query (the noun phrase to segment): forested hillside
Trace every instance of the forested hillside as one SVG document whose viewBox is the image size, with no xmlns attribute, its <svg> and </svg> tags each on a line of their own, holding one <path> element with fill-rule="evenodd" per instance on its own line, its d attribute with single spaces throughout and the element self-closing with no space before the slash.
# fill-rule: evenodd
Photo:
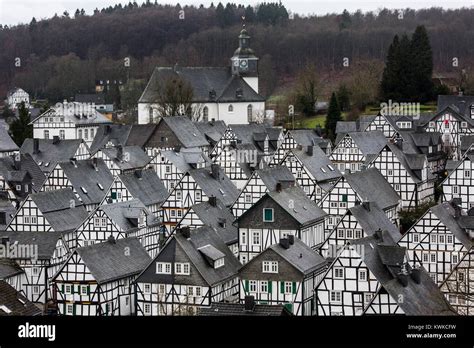
<svg viewBox="0 0 474 348">
<path fill-rule="evenodd" d="M 265 3 L 256 8 L 227 4 L 220 4 L 204 7 L 163 6 L 148 2 L 142 5 L 134 3 L 98 10 L 92 15 L 86 15 L 79 9 L 74 13 L 58 14 L 47 20 L 32 20 L 30 24 L 0 28 L 0 98 L 13 86 L 20 86 L 38 98 L 48 98 L 53 101 L 72 96 L 77 92 L 93 91 L 96 79 L 147 80 L 155 65 L 225 66 L 237 46 L 237 36 L 244 16 L 252 39 L 251 45 L 261 60 L 260 64 L 263 92 L 269 95 L 278 83 L 294 76 L 308 63 L 314 64 L 319 71 L 336 71 L 344 69 L 343 59 L 348 58 L 350 63 L 374 59 L 384 61 L 394 35 L 413 32 L 417 25 L 424 25 L 430 38 L 435 71 L 444 72 L 466 69 L 474 65 L 474 9 L 444 10 L 435 8 L 417 11 L 407 10 L 402 13 L 393 10 L 383 10 L 376 14 L 362 12 L 303 17 L 291 14 L 283 5 Z M 458 58 L 458 66 L 453 67 L 453 58 Z"/>
</svg>

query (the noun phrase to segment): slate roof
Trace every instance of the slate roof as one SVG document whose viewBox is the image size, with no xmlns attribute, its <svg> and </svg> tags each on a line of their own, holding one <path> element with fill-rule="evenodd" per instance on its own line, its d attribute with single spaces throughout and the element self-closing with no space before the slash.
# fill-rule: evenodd
<svg viewBox="0 0 474 348">
<path fill-rule="evenodd" d="M 443 111 L 447 107 L 453 107 L 458 113 L 462 115 L 467 119 L 471 119 L 470 114 L 470 108 L 474 103 L 474 96 L 458 95 L 438 95 L 437 106 L 437 112 Z"/>
<path fill-rule="evenodd" d="M 40 115 L 29 123 L 32 124 L 42 117 L 60 116 L 65 118 L 65 122 L 71 122 L 77 125 L 82 126 L 88 126 L 101 124 L 108 123 L 113 123 L 109 119 L 93 108 L 89 116 L 84 116 L 80 115 L 78 110 L 82 108 L 87 104 L 75 102 L 68 102 L 65 106 L 63 103 L 61 107 L 54 106 L 44 113 Z M 73 105 L 75 107 L 69 107 Z"/>
<path fill-rule="evenodd" d="M 29 154 L 39 166 L 44 173 L 49 173 L 53 170 L 57 163 L 68 161 L 72 158 L 74 158 L 77 151 L 83 140 L 79 139 L 61 140 L 55 144 L 54 144 L 52 139 L 38 139 L 39 143 L 39 153 L 34 153 L 33 148 L 34 140 L 30 138 L 25 140 L 20 150 L 21 154 Z"/>
<path fill-rule="evenodd" d="M 154 204 L 160 204 L 164 202 L 170 194 L 156 173 L 152 168 L 144 170 L 127 173 L 119 175 L 119 178 L 123 183 L 133 197 L 141 201 L 144 205 L 148 206 Z"/>
<path fill-rule="evenodd" d="M 338 178 L 342 176 L 341 172 L 340 172 L 323 151 L 317 146 L 313 146 L 313 151 L 312 155 L 308 154 L 308 149 L 304 147 L 300 149 L 296 148 L 296 149 L 291 150 L 295 156 L 299 159 L 304 166 L 311 174 L 317 182 L 323 182 L 333 180 Z"/>
<path fill-rule="evenodd" d="M 175 116 L 171 117 L 164 117 L 159 121 L 165 123 L 172 131 L 179 140 L 183 146 L 187 148 L 208 146 L 209 144 L 205 137 L 192 121 L 188 117 L 184 116 Z"/>
<path fill-rule="evenodd" d="M 268 305 L 256 304 L 253 310 L 249 311 L 245 310 L 245 305 L 240 303 L 225 303 L 221 302 L 219 303 L 212 303 L 210 307 L 200 307 L 198 315 L 201 316 L 268 316 L 288 316 L 292 315 L 282 304 L 278 305 Z"/>
<path fill-rule="evenodd" d="M 185 238 L 181 232 L 176 232 L 169 240 L 146 270 L 138 276 L 136 282 L 159 283 L 174 281 L 170 276 L 157 274 L 154 270 L 155 266 L 155 261 L 160 259 L 161 253 L 168 253 L 168 248 L 172 248 L 171 253 L 176 254 L 176 248 L 180 247 L 184 252 L 192 265 L 196 268 L 199 274 L 209 286 L 213 286 L 221 283 L 238 275 L 238 271 L 241 265 L 230 249 L 214 229 L 208 226 L 206 226 L 196 229 L 190 231 L 190 238 Z M 216 269 L 212 265 L 203 253 L 201 253 L 198 249 L 206 246 L 210 245 L 225 255 L 224 260 L 224 265 Z M 149 268 L 153 271 L 148 272 Z M 187 282 L 191 281 L 187 278 Z"/>
<path fill-rule="evenodd" d="M 425 163 L 427 162 L 427 156 L 424 154 L 408 154 L 402 151 L 397 144 L 387 143 L 389 148 L 401 163 L 407 172 L 415 183 L 420 183 L 422 180 L 422 171 L 425 167 Z M 429 169 L 427 179 L 430 180 L 435 180 L 436 178 Z"/>
<path fill-rule="evenodd" d="M 461 137 L 461 150 L 462 154 L 469 150 L 474 143 L 474 135 L 465 135 Z"/>
<path fill-rule="evenodd" d="M 203 191 L 207 197 L 213 196 L 222 201 L 224 205 L 229 206 L 233 204 L 239 195 L 239 191 L 232 181 L 227 176 L 222 168 L 218 169 L 219 174 L 218 178 L 213 177 L 210 168 L 202 168 L 198 169 L 194 169 L 188 172 Z"/>
<path fill-rule="evenodd" d="M 226 131 L 227 127 L 224 121 L 218 120 L 206 122 L 194 122 L 195 125 L 199 130 L 206 138 L 209 143 L 214 144 L 218 142 L 222 137 Z"/>
<path fill-rule="evenodd" d="M 105 125 L 100 125 L 97 130 L 96 134 L 92 143 L 90 147 L 90 152 L 92 155 L 101 149 L 105 147 L 109 142 L 115 146 L 120 145 L 125 146 L 128 139 L 130 135 L 132 127 L 131 125 L 111 124 Z"/>
<path fill-rule="evenodd" d="M 139 100 L 139 103 L 156 103 L 159 97 L 160 82 L 180 78 L 188 82 L 193 90 L 193 102 L 198 103 L 221 102 L 237 102 L 264 101 L 264 98 L 258 94 L 246 83 L 242 77 L 232 75 L 229 68 L 197 67 L 156 67 L 144 91 Z M 238 98 L 235 93 L 238 89 L 242 90 L 242 97 Z M 215 91 L 215 99 L 211 95 L 211 91 Z"/>
<path fill-rule="evenodd" d="M 60 210 L 69 209 L 71 205 L 71 201 L 75 201 L 75 206 L 81 206 L 82 204 L 77 198 L 73 192 L 71 188 L 62 189 L 51 191 L 47 191 L 31 194 L 30 197 L 42 213 L 54 212 Z"/>
<path fill-rule="evenodd" d="M 115 240 L 112 242 L 108 241 L 76 249 L 76 251 L 79 255 L 84 263 L 90 271 L 96 281 L 101 284 L 128 277 L 138 274 L 144 270 L 146 266 L 150 263 L 151 259 L 150 257 L 137 238 L 126 238 Z M 123 252 L 127 247 L 128 253 Z"/>
<path fill-rule="evenodd" d="M 262 181 L 268 190 L 271 191 L 275 190 L 278 183 L 283 183 L 284 188 L 286 183 L 286 185 L 291 186 L 295 184 L 295 178 L 287 166 L 279 165 L 275 166 L 257 170 L 256 174 Z"/>
<path fill-rule="evenodd" d="M 179 151 L 173 150 L 160 150 L 161 156 L 165 157 L 169 161 L 179 170 L 183 173 L 185 173 L 192 169 L 196 168 L 196 164 L 202 161 L 206 161 L 206 166 L 211 166 L 211 160 L 198 148 L 180 148 Z"/>
<path fill-rule="evenodd" d="M 31 302 L 25 297 L 6 282 L 0 279 L 0 316 L 34 316 L 41 315 L 42 311 L 36 305 Z"/>
<path fill-rule="evenodd" d="M 0 231 L 1 231 L 5 230 L 11 221 L 14 214 L 15 214 L 16 210 L 15 206 L 12 201 L 11 201 L 6 197 L 3 196 L 8 196 L 8 193 L 5 191 L 0 191 L 0 193 L 6 193 L 1 195 L 0 196 L 0 212 L 4 212 L 5 214 L 5 224 L 0 224 Z"/>
<path fill-rule="evenodd" d="M 359 132 L 349 133 L 349 135 L 353 140 L 362 153 L 362 154 L 366 156 L 371 155 L 375 155 L 379 153 L 387 143 L 387 139 L 386 138 L 381 131 L 367 131 L 365 132 Z"/>
<path fill-rule="evenodd" d="M 29 174 L 34 191 L 39 191 L 46 180 L 46 178 L 40 168 L 29 154 L 20 155 L 20 160 L 18 170 L 15 164 L 14 158 L 9 156 L 0 158 L 0 175 L 4 177 L 5 180 L 15 182 L 22 182 L 27 172 Z"/>
<path fill-rule="evenodd" d="M 61 237 L 61 232 L 26 232 L 8 231 L 0 232 L 0 239 L 4 237 L 8 237 L 8 240 L 11 246 L 16 242 L 20 245 L 30 245 L 37 246 L 37 255 L 38 259 L 47 260 L 51 259 L 56 248 L 57 243 Z"/>
<path fill-rule="evenodd" d="M 305 146 L 318 145 L 324 152 L 327 148 L 330 140 L 325 139 L 318 135 L 315 129 L 296 129 L 294 130 L 289 130 L 288 132 L 295 141 L 297 145 Z"/>
<path fill-rule="evenodd" d="M 140 212 L 145 211 L 146 215 L 147 225 L 149 226 L 160 225 L 160 220 L 153 215 L 145 206 L 143 203 L 136 199 L 128 201 L 110 204 L 106 204 L 99 207 L 122 231 L 127 232 L 132 232 L 137 230 L 137 226 L 132 223 L 129 219 L 130 216 L 139 216 Z"/>
<path fill-rule="evenodd" d="M 276 191 L 271 191 L 266 194 L 300 224 L 305 225 L 324 218 L 327 214 L 313 201 L 309 199 L 302 189 L 298 185 L 281 190 L 280 192 Z M 289 203 L 291 200 L 295 204 L 291 208 Z"/>
<path fill-rule="evenodd" d="M 464 216 L 460 215 L 462 212 L 460 208 L 456 208 L 454 204 L 450 202 L 444 202 L 430 208 L 431 212 L 435 215 L 464 246 L 468 251 L 474 244 L 465 229 L 466 225 L 464 224 L 468 222 L 467 216 L 463 219 Z"/>
<path fill-rule="evenodd" d="M 74 161 L 74 165 L 71 161 L 59 163 L 60 166 L 71 183 L 77 193 L 84 204 L 98 204 L 102 202 L 108 190 L 112 184 L 114 179 L 103 159 L 95 159 L 97 164 L 95 169 L 93 160 L 91 159 L 86 160 Z M 84 188 L 85 192 L 81 189 Z"/>
<path fill-rule="evenodd" d="M 100 94 L 96 93 L 97 94 L 76 94 L 74 99 L 76 102 L 83 103 L 93 103 L 97 105 L 100 105 L 105 104 L 105 98 L 104 94 Z"/>
<path fill-rule="evenodd" d="M 145 167 L 151 160 L 151 159 L 140 147 L 136 146 L 123 146 L 122 149 L 122 157 L 118 159 L 119 153 L 119 147 L 104 148 L 101 150 L 108 158 L 112 160 L 117 167 L 124 171 L 136 169 L 141 169 Z"/>
<path fill-rule="evenodd" d="M 405 288 L 397 278 L 398 274 L 402 272 L 402 266 L 406 261 L 406 249 L 395 244 L 395 243 L 385 231 L 382 235 L 375 235 L 352 241 L 349 244 L 362 246 L 363 260 L 369 269 L 393 299 L 398 299 L 401 294 L 404 300 L 398 304 L 406 315 L 454 315 L 455 313 L 427 272 L 422 267 L 415 272 L 419 272 L 420 278 L 419 284 L 409 275 L 412 269 L 407 263 L 407 270 L 408 274 L 406 277 L 407 284 Z"/>
<path fill-rule="evenodd" d="M 365 202 L 367 203 L 355 205 L 349 209 L 350 214 L 352 214 L 359 223 L 366 234 L 370 236 L 380 229 L 387 232 L 390 236 L 393 241 L 397 241 L 402 237 L 398 229 L 390 220 L 384 212 L 379 208 L 375 202 Z"/>
<path fill-rule="evenodd" d="M 126 143 L 123 145 L 130 146 L 138 146 L 144 148 L 148 140 L 153 134 L 155 131 L 157 124 L 134 124 L 131 128 Z"/>
<path fill-rule="evenodd" d="M 14 260 L 5 258 L 0 258 L 0 280 L 3 280 L 16 275 L 23 273 L 24 271 Z"/>
<path fill-rule="evenodd" d="M 374 202 L 383 210 L 396 206 L 399 202 L 400 198 L 396 192 L 392 187 L 376 168 L 368 168 L 370 169 L 345 174 L 344 177 L 352 188 L 360 198 L 362 200 L 366 200 Z"/>
<path fill-rule="evenodd" d="M 279 255 L 300 272 L 305 275 L 327 266 L 327 261 L 320 255 L 308 246 L 298 238 L 294 238 L 294 244 L 290 245 L 288 249 L 283 248 L 280 243 L 273 244 L 269 248 Z"/>
<path fill-rule="evenodd" d="M 5 128 L 0 127 L 0 152 L 6 152 L 17 151 L 20 149 L 19 148 L 10 136 Z"/>
<path fill-rule="evenodd" d="M 216 206 L 212 206 L 209 201 L 199 203 L 192 206 L 191 210 L 195 212 L 204 225 L 211 226 L 227 245 L 235 244 L 238 240 L 238 228 L 233 223 L 235 218 L 230 209 L 225 206 L 220 200 L 216 199 Z"/>
</svg>

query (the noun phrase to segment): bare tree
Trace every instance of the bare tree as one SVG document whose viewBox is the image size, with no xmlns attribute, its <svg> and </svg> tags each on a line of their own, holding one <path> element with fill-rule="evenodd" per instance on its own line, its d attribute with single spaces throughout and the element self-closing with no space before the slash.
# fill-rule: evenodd
<svg viewBox="0 0 474 348">
<path fill-rule="evenodd" d="M 162 117 L 182 115 L 192 118 L 193 114 L 193 105 L 192 103 L 194 94 L 193 89 L 189 82 L 179 77 L 171 77 L 164 80 L 157 88 L 157 103 L 156 101 L 158 116 Z"/>
</svg>

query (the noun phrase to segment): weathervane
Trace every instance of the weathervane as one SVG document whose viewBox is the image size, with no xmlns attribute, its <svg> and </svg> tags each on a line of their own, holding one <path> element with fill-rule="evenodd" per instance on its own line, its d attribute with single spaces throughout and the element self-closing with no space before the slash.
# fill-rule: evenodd
<svg viewBox="0 0 474 348">
<path fill-rule="evenodd" d="M 242 18 L 242 26 L 245 30 L 245 16 L 240 17 Z"/>
</svg>

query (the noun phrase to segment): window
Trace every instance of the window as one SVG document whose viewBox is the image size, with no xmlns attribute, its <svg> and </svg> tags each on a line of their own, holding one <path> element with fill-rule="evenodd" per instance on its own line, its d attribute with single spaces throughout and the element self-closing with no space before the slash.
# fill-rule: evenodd
<svg viewBox="0 0 474 348">
<path fill-rule="evenodd" d="M 94 220 L 94 227 L 106 227 L 107 225 L 107 219 L 104 217 L 95 217 Z"/>
<path fill-rule="evenodd" d="M 228 112 L 233 112 L 234 110 L 233 106 L 231 103 L 228 107 Z"/>
<path fill-rule="evenodd" d="M 355 230 L 355 238 L 358 239 L 362 238 L 362 230 Z"/>
<path fill-rule="evenodd" d="M 340 267 L 335 267 L 334 270 L 334 278 L 337 279 L 343 279 L 344 277 L 344 268 Z"/>
<path fill-rule="evenodd" d="M 348 229 L 346 233 L 347 233 L 347 239 L 353 239 L 353 231 L 352 229 Z"/>
<path fill-rule="evenodd" d="M 249 104 L 247 108 L 247 114 L 248 120 L 250 123 L 253 119 L 253 108 L 251 104 Z"/>
<path fill-rule="evenodd" d="M 257 281 L 255 280 L 250 280 L 249 285 L 249 291 L 252 292 L 257 292 Z"/>
<path fill-rule="evenodd" d="M 33 286 L 33 294 L 38 295 L 40 292 L 40 287 L 38 286 Z"/>
<path fill-rule="evenodd" d="M 461 128 L 467 128 L 467 122 L 463 121 L 462 123 L 461 121 Z"/>
<path fill-rule="evenodd" d="M 166 165 L 165 168 L 165 172 L 166 174 L 170 174 L 171 172 L 171 166 L 170 165 Z"/>
<path fill-rule="evenodd" d="M 64 292 L 67 296 L 68 295 L 72 293 L 72 286 L 70 285 L 65 285 L 64 288 Z"/>
<path fill-rule="evenodd" d="M 453 244 L 453 235 L 448 235 L 446 236 L 447 240 L 448 245 L 449 244 Z"/>
<path fill-rule="evenodd" d="M 78 132 L 78 138 L 81 139 L 82 139 L 82 129 L 79 129 Z"/>
<path fill-rule="evenodd" d="M 158 290 L 159 294 L 164 294 L 166 292 L 166 288 L 165 284 L 159 284 Z"/>
<path fill-rule="evenodd" d="M 144 310 L 145 314 L 150 314 L 151 312 L 151 304 L 147 303 L 144 306 Z"/>
<path fill-rule="evenodd" d="M 465 170 L 464 173 L 464 178 L 469 178 L 471 177 L 471 173 L 470 170 Z"/>
<path fill-rule="evenodd" d="M 292 294 L 293 284 L 292 282 L 285 282 L 285 294 Z"/>
<path fill-rule="evenodd" d="M 330 291 L 330 302 L 333 303 L 341 303 L 342 298 L 342 294 L 341 291 L 332 291 L 334 290 Z"/>
<path fill-rule="evenodd" d="M 178 218 L 182 218 L 182 210 L 177 210 L 177 216 Z"/>
<path fill-rule="evenodd" d="M 214 268 L 216 269 L 221 267 L 224 266 L 225 262 L 224 258 L 221 258 L 217 259 L 214 263 Z"/>
<path fill-rule="evenodd" d="M 94 135 L 95 131 L 96 130 L 92 129 L 90 131 L 91 141 L 94 137 Z"/>
<path fill-rule="evenodd" d="M 274 212 L 273 208 L 264 208 L 263 211 L 263 221 L 266 222 L 274 222 Z"/>
<path fill-rule="evenodd" d="M 247 235 L 245 231 L 242 231 L 241 234 L 241 243 L 242 245 L 246 245 L 247 243 Z"/>
<path fill-rule="evenodd" d="M 459 273 L 458 271 L 458 281 L 460 282 L 464 282 L 465 280 L 465 273 L 460 271 Z"/>
<path fill-rule="evenodd" d="M 209 110 L 207 106 L 206 105 L 203 109 L 203 120 L 204 122 L 208 122 L 209 112 Z"/>
<path fill-rule="evenodd" d="M 197 201 L 201 201 L 202 199 L 202 195 L 201 191 L 197 190 L 196 192 L 195 190 L 195 200 Z"/>
<path fill-rule="evenodd" d="M 156 273 L 159 274 L 171 274 L 171 263 L 165 262 L 157 262 L 156 265 Z"/>
<path fill-rule="evenodd" d="M 150 294 L 151 292 L 151 284 L 144 284 L 144 293 L 146 294 Z"/>
<path fill-rule="evenodd" d="M 182 191 L 180 190 L 176 190 L 176 197 L 177 201 L 182 201 Z"/>
<path fill-rule="evenodd" d="M 49 130 L 44 130 L 44 139 L 49 139 Z"/>
<path fill-rule="evenodd" d="M 358 279 L 361 281 L 366 281 L 367 279 L 367 271 L 365 270 L 359 270 L 358 275 Z"/>
<path fill-rule="evenodd" d="M 268 281 L 261 281 L 260 284 L 260 289 L 262 293 L 264 293 L 268 292 Z"/>
<path fill-rule="evenodd" d="M 88 295 L 89 291 L 88 290 L 88 286 L 86 285 L 81 285 L 80 288 L 80 295 L 84 296 L 87 295 Z"/>
<path fill-rule="evenodd" d="M 433 244 L 437 244 L 437 235 L 435 234 L 431 234 L 430 237 L 430 242 Z"/>
<path fill-rule="evenodd" d="M 73 306 L 75 305 L 71 304 L 67 304 L 66 307 L 66 314 L 69 315 L 73 315 Z"/>
<path fill-rule="evenodd" d="M 440 234 L 439 236 L 438 234 L 438 243 L 441 244 L 445 244 L 445 235 Z"/>
<path fill-rule="evenodd" d="M 388 170 L 388 176 L 393 176 L 393 170 Z"/>
<path fill-rule="evenodd" d="M 32 270 L 32 275 L 34 276 L 38 276 L 40 272 L 40 268 L 38 267 L 33 267 Z"/>
<path fill-rule="evenodd" d="M 413 233 L 412 238 L 414 243 L 419 243 L 419 234 L 417 233 Z"/>
<path fill-rule="evenodd" d="M 61 140 L 64 140 L 65 138 L 65 132 L 64 130 L 60 130 L 59 132 L 59 136 Z"/>
<path fill-rule="evenodd" d="M 302 178 L 302 172 L 303 171 L 299 170 L 297 172 L 297 178 Z"/>
<path fill-rule="evenodd" d="M 16 191 L 21 191 L 22 190 L 22 186 L 20 185 L 16 185 Z"/>
<path fill-rule="evenodd" d="M 338 238 L 342 238 L 340 239 L 344 238 L 344 230 L 342 229 L 338 229 L 337 235 L 338 233 Z"/>
<path fill-rule="evenodd" d="M 453 194 L 458 194 L 459 192 L 459 187 L 457 186 L 453 186 Z"/>
<path fill-rule="evenodd" d="M 260 245 L 260 231 L 253 231 L 252 236 L 252 244 L 255 245 Z"/>
<path fill-rule="evenodd" d="M 453 264 L 457 264 L 459 260 L 458 255 L 459 254 L 454 254 L 454 252 L 451 256 L 451 263 Z"/>
<path fill-rule="evenodd" d="M 176 217 L 176 210 L 172 209 L 170 212 L 170 216 L 174 218 Z"/>
<path fill-rule="evenodd" d="M 246 193 L 244 197 L 245 203 L 252 203 L 252 195 L 250 193 Z"/>
<path fill-rule="evenodd" d="M 190 273 L 190 267 L 189 263 L 177 263 L 179 262 L 175 263 L 175 274 L 182 275 L 189 275 Z"/>
<path fill-rule="evenodd" d="M 188 292 L 187 290 L 188 296 L 193 296 L 194 292 L 194 290 L 193 286 L 188 286 Z"/>
<path fill-rule="evenodd" d="M 263 261 L 262 264 L 262 272 L 265 273 L 278 273 L 278 261 Z"/>
<path fill-rule="evenodd" d="M 437 257 L 436 253 L 431 253 L 430 256 L 430 262 L 432 263 L 436 263 Z"/>
</svg>

